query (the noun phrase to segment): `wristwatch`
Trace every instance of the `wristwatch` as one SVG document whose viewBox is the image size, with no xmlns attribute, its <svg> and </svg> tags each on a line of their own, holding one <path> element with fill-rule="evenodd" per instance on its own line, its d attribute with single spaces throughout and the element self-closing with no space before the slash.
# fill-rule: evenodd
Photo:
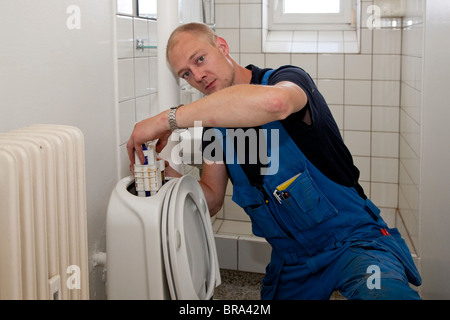
<svg viewBox="0 0 450 320">
<path fill-rule="evenodd" d="M 176 115 L 175 117 L 176 112 L 179 107 L 183 106 L 183 104 L 181 104 L 175 107 L 171 107 L 168 116 L 168 120 L 171 131 L 173 132 L 180 129 L 177 124 L 176 119 Z"/>
</svg>

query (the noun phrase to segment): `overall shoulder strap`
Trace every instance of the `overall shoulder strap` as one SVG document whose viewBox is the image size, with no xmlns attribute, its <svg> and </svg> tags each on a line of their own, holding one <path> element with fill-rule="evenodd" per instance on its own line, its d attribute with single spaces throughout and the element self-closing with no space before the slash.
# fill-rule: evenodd
<svg viewBox="0 0 450 320">
<path fill-rule="evenodd" d="M 264 75 L 262 80 L 261 85 L 266 85 L 268 84 L 268 80 L 270 76 L 275 70 L 271 69 L 273 70 L 270 70 L 266 71 Z"/>
</svg>

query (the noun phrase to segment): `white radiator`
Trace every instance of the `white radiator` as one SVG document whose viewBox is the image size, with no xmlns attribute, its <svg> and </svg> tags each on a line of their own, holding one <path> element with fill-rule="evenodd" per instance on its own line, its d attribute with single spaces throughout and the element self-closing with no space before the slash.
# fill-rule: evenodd
<svg viewBox="0 0 450 320">
<path fill-rule="evenodd" d="M 47 299 L 76 300 L 89 298 L 87 237 L 86 206 L 85 157 L 83 133 L 77 128 L 59 125 L 34 125 L 0 135 L 0 299 Z"/>
</svg>

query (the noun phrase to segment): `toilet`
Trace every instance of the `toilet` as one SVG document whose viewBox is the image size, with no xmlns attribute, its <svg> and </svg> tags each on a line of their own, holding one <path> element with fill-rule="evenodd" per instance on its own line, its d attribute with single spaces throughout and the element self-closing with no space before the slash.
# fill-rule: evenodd
<svg viewBox="0 0 450 320">
<path fill-rule="evenodd" d="M 106 227 L 107 275 L 107 298 L 113 300 L 136 299 L 208 300 L 213 298 L 214 290 L 221 282 L 216 249 L 208 207 L 202 190 L 196 178 L 186 174 L 180 178 L 168 180 L 155 195 L 148 197 L 138 197 L 134 188 L 134 179 L 131 175 L 119 181 L 111 195 L 108 207 Z"/>
</svg>

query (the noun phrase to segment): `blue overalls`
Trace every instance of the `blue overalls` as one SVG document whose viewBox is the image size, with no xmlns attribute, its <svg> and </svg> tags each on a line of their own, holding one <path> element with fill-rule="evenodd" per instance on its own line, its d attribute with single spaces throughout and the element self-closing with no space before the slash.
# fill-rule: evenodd
<svg viewBox="0 0 450 320">
<path fill-rule="evenodd" d="M 279 140 L 279 168 L 277 174 L 264 176 L 262 185 L 252 186 L 242 168 L 235 153 L 233 164 L 227 164 L 233 184 L 233 200 L 251 217 L 253 234 L 266 238 L 272 248 L 271 262 L 267 267 L 261 290 L 261 299 L 329 299 L 334 290 L 339 290 L 347 299 L 420 299 L 416 291 L 409 287 L 408 282 L 418 286 L 421 280 L 408 248 L 396 229 L 389 229 L 380 216 L 380 210 L 368 199 L 363 199 L 353 187 L 347 187 L 337 184 L 324 175 L 308 160 L 290 137 L 280 122 L 276 121 L 262 126 L 267 132 L 266 140 L 270 141 L 271 130 L 278 130 Z M 222 132 L 224 145 L 229 142 L 225 128 L 217 128 Z M 262 84 L 267 85 L 268 71 Z M 267 142 L 269 155 L 271 143 Z"/>
</svg>

